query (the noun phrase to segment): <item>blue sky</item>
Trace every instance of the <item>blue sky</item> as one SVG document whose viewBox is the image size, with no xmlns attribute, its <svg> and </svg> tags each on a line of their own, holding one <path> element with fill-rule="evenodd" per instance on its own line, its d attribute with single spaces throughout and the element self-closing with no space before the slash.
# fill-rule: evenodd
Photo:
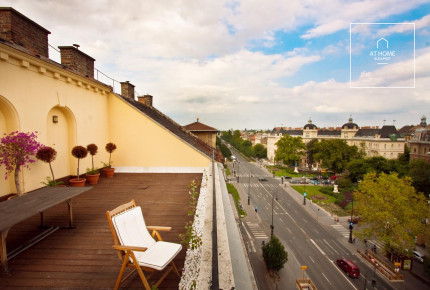
<svg viewBox="0 0 430 290">
<path fill-rule="evenodd" d="M 140 94 L 154 95 L 154 106 L 182 125 L 194 122 L 197 117 L 204 123 L 220 129 L 243 128 L 271 129 L 275 126 L 303 127 L 310 117 L 318 127 L 341 126 L 351 115 L 358 126 L 380 126 L 393 123 L 399 128 L 405 125 L 418 124 L 422 115 L 430 116 L 430 1 L 416 0 L 364 1 L 320 0 L 260 1 L 255 0 L 211 1 L 192 0 L 160 1 L 95 0 L 91 1 L 63 0 L 0 0 L 0 6 L 11 6 L 50 31 L 49 42 L 54 47 L 78 43 L 81 50 L 96 59 L 96 68 L 118 81 L 129 80 Z M 415 23 L 416 52 L 414 88 L 350 88 L 350 23 L 371 23 Z M 389 27 L 382 32 L 396 52 L 396 56 L 386 65 L 375 65 L 369 57 L 369 50 L 374 44 L 375 32 L 364 31 L 352 34 L 359 46 L 354 47 L 352 87 L 363 84 L 370 86 L 410 87 L 414 60 L 410 53 L 402 53 L 409 49 L 411 32 Z M 59 62 L 59 53 L 52 49 L 49 56 Z M 99 79 L 110 84 L 109 79 Z"/>
</svg>

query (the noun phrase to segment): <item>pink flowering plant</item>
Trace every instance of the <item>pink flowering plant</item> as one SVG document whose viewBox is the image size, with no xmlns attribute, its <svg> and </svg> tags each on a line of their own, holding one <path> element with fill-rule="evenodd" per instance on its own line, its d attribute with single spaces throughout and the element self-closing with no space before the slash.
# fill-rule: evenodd
<svg viewBox="0 0 430 290">
<path fill-rule="evenodd" d="M 30 169 L 29 164 L 33 163 L 36 161 L 33 157 L 42 145 L 36 141 L 38 131 L 26 133 L 16 131 L 9 134 L 5 133 L 3 138 L 0 139 L 0 165 L 4 165 L 6 169 L 5 178 L 6 180 L 14 171 L 15 185 L 19 196 L 23 195 L 19 182 L 19 173 L 22 167 Z"/>
</svg>

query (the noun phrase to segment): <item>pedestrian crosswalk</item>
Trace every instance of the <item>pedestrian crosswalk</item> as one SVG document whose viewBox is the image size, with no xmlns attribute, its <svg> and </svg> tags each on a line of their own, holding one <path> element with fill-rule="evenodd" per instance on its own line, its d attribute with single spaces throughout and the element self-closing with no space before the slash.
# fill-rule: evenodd
<svg viewBox="0 0 430 290">
<path fill-rule="evenodd" d="M 340 234 L 346 238 L 349 238 L 349 229 L 348 229 L 343 226 L 339 224 L 333 224 L 335 225 L 331 225 L 331 227 L 338 231 Z"/>
<path fill-rule="evenodd" d="M 265 233 L 261 228 L 258 223 L 248 222 L 246 222 L 246 224 L 254 238 L 261 239 L 267 239 L 268 237 Z"/>
<path fill-rule="evenodd" d="M 247 183 L 243 182 L 242 185 L 245 188 L 251 187 L 252 188 L 264 187 L 269 188 L 279 188 L 279 185 L 268 183 Z"/>
</svg>

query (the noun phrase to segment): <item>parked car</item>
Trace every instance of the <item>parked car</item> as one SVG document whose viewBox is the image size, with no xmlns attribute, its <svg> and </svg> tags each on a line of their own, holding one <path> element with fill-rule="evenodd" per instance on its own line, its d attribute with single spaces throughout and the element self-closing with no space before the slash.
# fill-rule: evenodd
<svg viewBox="0 0 430 290">
<path fill-rule="evenodd" d="M 264 177 L 259 177 L 259 179 L 257 180 L 262 181 L 266 181 L 268 180 Z"/>
<path fill-rule="evenodd" d="M 423 263 L 424 259 L 424 256 L 420 253 L 416 251 L 413 251 L 413 258 L 419 262 L 419 263 Z"/>
<path fill-rule="evenodd" d="M 345 271 L 348 275 L 349 276 L 353 278 L 359 278 L 360 276 L 360 271 L 357 265 L 353 262 L 347 259 L 337 259 L 337 263 L 341 269 Z"/>
<path fill-rule="evenodd" d="M 300 181 L 296 179 L 293 179 L 289 180 L 289 183 L 294 184 L 299 184 L 300 182 Z"/>
</svg>

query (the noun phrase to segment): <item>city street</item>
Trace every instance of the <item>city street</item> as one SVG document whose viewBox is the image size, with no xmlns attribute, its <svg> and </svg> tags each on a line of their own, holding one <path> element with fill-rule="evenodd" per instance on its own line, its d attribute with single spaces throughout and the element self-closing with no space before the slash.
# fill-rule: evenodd
<svg viewBox="0 0 430 290">
<path fill-rule="evenodd" d="M 274 234 L 280 239 L 288 253 L 288 262 L 280 272 L 280 279 L 277 283 L 279 289 L 291 289 L 295 283 L 295 279 L 307 276 L 312 279 L 318 289 L 365 289 L 364 285 L 367 280 L 367 288 L 372 289 L 371 282 L 374 278 L 377 282 L 375 289 L 394 289 L 391 283 L 382 278 L 370 267 L 361 260 L 356 253 L 356 245 L 349 244 L 347 239 L 349 231 L 346 227 L 347 223 L 336 223 L 332 217 L 307 199 L 304 206 L 302 197 L 288 185 L 282 185 L 280 180 L 272 178 L 272 176 L 262 165 L 249 163 L 235 150 L 231 149 L 237 160 L 234 165 L 229 163 L 230 171 L 239 175 L 239 181 L 237 185 L 237 178 L 232 178 L 241 195 L 241 205 L 246 209 L 248 216 L 242 219 L 241 223 L 251 262 L 253 266 L 262 261 L 261 244 L 269 240 L 272 222 L 274 227 Z M 335 261 L 340 258 L 348 258 L 357 264 L 361 271 L 361 276 L 357 279 L 349 278 L 337 265 Z M 266 274 L 256 273 L 257 280 L 267 278 Z M 308 268 L 304 274 L 301 269 L 302 264 Z M 266 283 L 258 281 L 261 290 L 266 288 L 260 285 Z M 261 266 L 255 266 L 260 270 L 264 270 Z M 267 180 L 260 180 L 263 176 Z M 269 280 L 269 284 L 275 283 Z M 248 195 L 250 202 L 248 206 Z"/>
</svg>

